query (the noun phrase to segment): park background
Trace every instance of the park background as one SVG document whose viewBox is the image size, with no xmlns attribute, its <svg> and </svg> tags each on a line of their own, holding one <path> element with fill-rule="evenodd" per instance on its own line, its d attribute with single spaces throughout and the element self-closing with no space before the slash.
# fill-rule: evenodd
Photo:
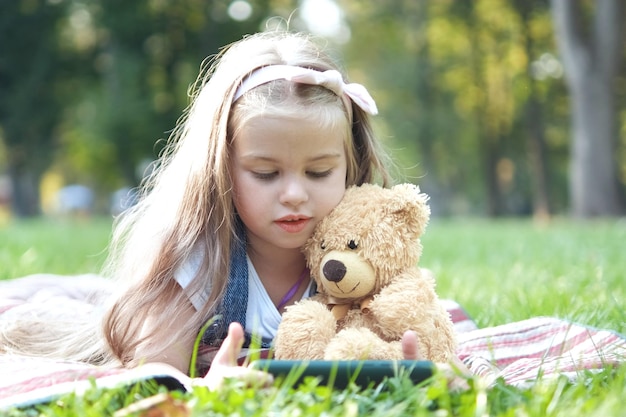
<svg viewBox="0 0 626 417">
<path fill-rule="evenodd" d="M 624 30 L 625 6 L 620 0 L 488 0 L 466 1 L 389 0 L 371 1 L 341 0 L 106 0 L 3 0 L 0 4 L 0 203 L 3 219 L 59 214 L 58 190 L 69 185 L 83 185 L 94 191 L 94 214 L 110 213 L 113 192 L 136 188 L 189 102 L 188 91 L 205 59 L 218 52 L 219 48 L 250 33 L 279 28 L 307 31 L 321 37 L 344 64 L 352 80 L 367 85 L 381 109 L 374 126 L 399 167 L 401 179 L 419 184 L 430 196 L 434 216 L 530 216 L 542 221 L 558 216 L 578 218 L 623 216 L 626 178 L 626 79 Z"/>
<path fill-rule="evenodd" d="M 344 63 L 352 80 L 367 85 L 382 113 L 374 119 L 375 126 L 407 181 L 416 182 L 430 195 L 434 218 L 423 239 L 424 251 L 420 264 L 434 271 L 440 296 L 458 301 L 481 328 L 547 315 L 626 334 L 626 288 L 624 284 L 626 224 L 623 217 L 626 176 L 626 136 L 624 38 L 625 3 L 621 0 L 300 0 L 105 0 L 0 0 L 0 280 L 44 272 L 69 275 L 101 271 L 111 233 L 111 198 L 114 191 L 136 188 L 190 100 L 187 94 L 204 59 L 248 33 L 280 27 L 308 31 L 320 36 Z M 563 378 L 550 385 L 547 380 L 520 391 L 501 383 L 492 390 L 476 384 L 469 391 L 451 395 L 444 388 L 425 391 L 440 408 L 422 412 L 420 387 L 400 389 L 393 398 L 340 392 L 319 399 L 322 391 L 290 393 L 280 406 L 301 415 L 318 415 L 312 405 L 331 408 L 322 414 L 342 416 L 354 414 L 358 403 L 363 415 L 560 416 L 583 415 L 624 416 L 626 370 L 623 366 L 568 385 Z M 85 185 L 96 194 L 91 218 L 67 218 L 58 205 L 58 192 L 72 185 Z M 263 391 L 250 392 L 233 389 L 226 402 L 199 395 L 198 404 L 232 406 L 230 414 L 241 413 L 240 398 L 260 415 L 276 414 L 276 407 Z M 111 396 L 96 394 L 98 405 L 76 399 L 71 411 L 50 413 L 56 415 L 102 415 L 111 408 Z"/>
</svg>

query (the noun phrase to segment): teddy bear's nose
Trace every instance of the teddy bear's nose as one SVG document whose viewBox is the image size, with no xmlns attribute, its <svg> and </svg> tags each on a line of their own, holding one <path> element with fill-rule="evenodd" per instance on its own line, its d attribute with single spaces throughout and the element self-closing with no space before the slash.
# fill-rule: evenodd
<svg viewBox="0 0 626 417">
<path fill-rule="evenodd" d="M 341 262 L 336 260 L 328 260 L 323 267 L 323 273 L 327 280 L 334 282 L 338 282 L 342 280 L 346 273 L 346 269 L 345 265 Z"/>
</svg>

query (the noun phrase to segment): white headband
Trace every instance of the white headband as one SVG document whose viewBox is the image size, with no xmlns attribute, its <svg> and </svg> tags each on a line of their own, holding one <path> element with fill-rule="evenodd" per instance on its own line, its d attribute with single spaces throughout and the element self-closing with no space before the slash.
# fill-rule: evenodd
<svg viewBox="0 0 626 417">
<path fill-rule="evenodd" d="M 323 86 L 333 92 L 342 99 L 351 118 L 352 109 L 350 100 L 366 112 L 375 116 L 378 112 L 376 104 L 364 86 L 356 83 L 352 83 L 346 84 L 343 80 L 342 76 L 337 70 L 328 70 L 323 72 L 298 66 L 282 65 L 271 65 L 256 69 L 240 84 L 233 98 L 233 102 L 240 98 L 243 94 L 261 85 L 275 80 L 282 79 L 298 83 Z"/>
</svg>

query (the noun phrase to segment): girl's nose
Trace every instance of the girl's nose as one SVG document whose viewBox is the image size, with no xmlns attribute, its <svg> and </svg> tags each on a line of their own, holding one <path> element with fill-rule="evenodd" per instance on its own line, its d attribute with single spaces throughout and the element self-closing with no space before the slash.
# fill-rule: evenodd
<svg viewBox="0 0 626 417">
<path fill-rule="evenodd" d="M 286 204 L 296 206 L 305 202 L 308 200 L 308 194 L 304 183 L 302 179 L 295 177 L 291 177 L 289 178 L 285 178 L 281 192 L 280 201 L 282 204 Z"/>
</svg>

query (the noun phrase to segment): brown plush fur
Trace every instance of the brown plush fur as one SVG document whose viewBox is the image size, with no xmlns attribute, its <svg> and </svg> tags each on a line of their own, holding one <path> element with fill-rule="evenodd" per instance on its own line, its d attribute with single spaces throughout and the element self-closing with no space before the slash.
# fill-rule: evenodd
<svg viewBox="0 0 626 417">
<path fill-rule="evenodd" d="M 406 330 L 417 332 L 420 353 L 424 358 L 438 362 L 446 362 L 452 358 L 456 346 L 451 319 L 437 298 L 434 279 L 428 272 L 417 267 L 422 248 L 419 240 L 428 222 L 430 214 L 426 195 L 419 192 L 419 188 L 410 184 L 402 184 L 386 189 L 376 185 L 366 184 L 348 188 L 342 201 L 318 226 L 304 248 L 311 274 L 317 285 L 318 294 L 312 298 L 303 300 L 286 309 L 275 340 L 275 358 L 281 359 L 403 359 L 400 339 Z"/>
</svg>

